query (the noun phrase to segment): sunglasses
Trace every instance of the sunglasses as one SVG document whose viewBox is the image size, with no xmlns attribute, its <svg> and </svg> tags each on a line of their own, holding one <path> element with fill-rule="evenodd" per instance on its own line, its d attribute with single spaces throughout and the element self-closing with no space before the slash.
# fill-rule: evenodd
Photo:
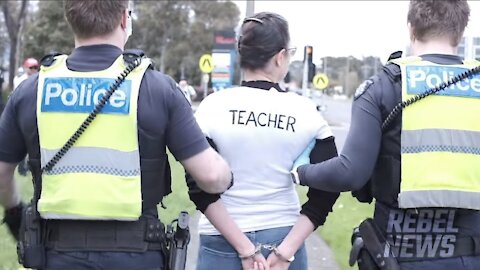
<svg viewBox="0 0 480 270">
<path fill-rule="evenodd" d="M 36 70 L 40 67 L 36 66 L 31 66 L 33 67 L 29 67 L 29 69 L 34 70 Z"/>
<path fill-rule="evenodd" d="M 293 57 L 295 54 L 297 50 L 297 48 L 295 47 L 291 47 L 293 48 L 286 48 L 286 50 L 291 57 Z"/>
</svg>

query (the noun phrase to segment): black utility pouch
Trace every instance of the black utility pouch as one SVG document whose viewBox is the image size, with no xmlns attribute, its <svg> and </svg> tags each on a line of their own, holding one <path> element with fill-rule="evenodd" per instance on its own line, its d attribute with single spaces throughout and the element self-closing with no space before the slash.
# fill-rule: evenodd
<svg viewBox="0 0 480 270">
<path fill-rule="evenodd" d="M 27 268 L 40 269 L 44 267 L 46 259 L 45 250 L 45 246 L 42 239 L 43 234 L 41 218 L 35 207 L 30 203 L 24 208 L 22 223 L 20 228 L 19 239 L 17 247 L 18 262 Z"/>
</svg>

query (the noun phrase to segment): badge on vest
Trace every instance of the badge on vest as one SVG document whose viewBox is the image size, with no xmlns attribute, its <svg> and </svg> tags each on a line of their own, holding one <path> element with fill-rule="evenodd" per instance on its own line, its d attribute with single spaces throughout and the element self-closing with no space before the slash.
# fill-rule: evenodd
<svg viewBox="0 0 480 270">
<path fill-rule="evenodd" d="M 408 94 L 419 94 L 424 92 L 429 89 L 434 88 L 456 76 L 468 70 L 468 68 L 443 66 L 407 66 L 406 71 L 407 75 L 406 79 L 407 85 L 406 89 Z M 480 98 L 480 75 L 475 76 L 458 82 L 442 91 L 436 93 L 436 95 L 440 95 L 475 98 Z"/>
<path fill-rule="evenodd" d="M 43 85 L 41 111 L 44 112 L 83 113 L 89 113 L 93 110 L 95 106 L 103 97 L 115 80 L 107 78 L 72 78 L 46 78 Z M 131 81 L 126 79 L 113 94 L 100 113 L 115 114 L 129 114 L 129 110 L 131 89 Z"/>
<path fill-rule="evenodd" d="M 354 100 L 355 100 L 359 97 L 374 83 L 372 79 L 368 79 L 363 82 L 363 83 L 359 85 L 355 92 L 354 96 Z"/>
</svg>

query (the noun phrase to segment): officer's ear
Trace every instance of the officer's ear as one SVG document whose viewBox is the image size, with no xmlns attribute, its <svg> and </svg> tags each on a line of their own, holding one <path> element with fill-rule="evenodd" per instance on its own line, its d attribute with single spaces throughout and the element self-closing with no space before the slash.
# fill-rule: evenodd
<svg viewBox="0 0 480 270">
<path fill-rule="evenodd" d="M 127 10 L 126 8 L 122 14 L 121 22 L 121 26 L 122 30 L 125 30 L 127 28 L 127 24 L 129 15 L 129 10 L 127 7 Z"/>
</svg>

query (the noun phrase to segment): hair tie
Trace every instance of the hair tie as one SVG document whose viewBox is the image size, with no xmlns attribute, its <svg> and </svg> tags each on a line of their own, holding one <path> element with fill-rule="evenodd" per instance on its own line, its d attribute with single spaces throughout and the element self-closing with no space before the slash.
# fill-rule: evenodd
<svg viewBox="0 0 480 270">
<path fill-rule="evenodd" d="M 252 21 L 262 24 L 264 24 L 264 22 L 260 19 L 252 17 L 248 18 L 245 18 L 243 22 L 243 24 L 247 22 Z"/>
<path fill-rule="evenodd" d="M 238 39 L 237 46 L 238 51 L 240 51 L 241 43 L 242 39 L 242 35 L 239 35 Z"/>
</svg>

